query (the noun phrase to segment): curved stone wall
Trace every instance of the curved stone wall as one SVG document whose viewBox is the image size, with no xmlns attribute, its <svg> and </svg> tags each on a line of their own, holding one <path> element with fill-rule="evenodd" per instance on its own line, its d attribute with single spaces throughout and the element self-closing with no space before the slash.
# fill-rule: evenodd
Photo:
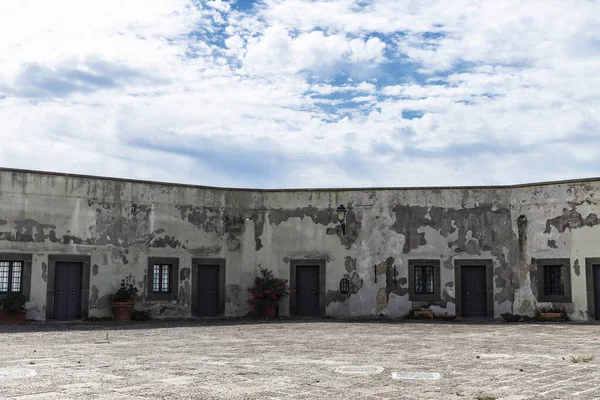
<svg viewBox="0 0 600 400">
<path fill-rule="evenodd" d="M 299 260 L 324 260 L 325 283 L 321 295 L 327 316 L 402 316 L 412 308 L 421 307 L 439 313 L 461 313 L 457 294 L 457 266 L 468 260 L 491 265 L 491 314 L 496 317 L 505 312 L 532 314 L 536 305 L 550 305 L 539 292 L 544 260 L 568 260 L 570 301 L 560 301 L 572 319 L 588 320 L 590 309 L 587 270 L 600 255 L 599 212 L 600 181 L 590 180 L 503 187 L 297 190 L 249 190 L 225 189 L 13 170 L 0 170 L 0 257 L 4 254 L 30 254 L 32 259 L 27 283 L 29 292 L 28 318 L 46 319 L 51 295 L 49 255 L 89 255 L 90 271 L 87 315 L 98 317 L 110 314 L 107 296 L 117 288 L 122 277 L 131 273 L 136 277 L 141 292 L 137 308 L 152 310 L 154 317 L 193 316 L 193 259 L 219 259 L 225 262 L 224 316 L 242 316 L 249 311 L 247 290 L 261 265 L 273 269 L 277 276 L 290 279 L 291 265 Z M 147 296 L 148 257 L 178 258 L 177 299 L 157 300 Z M 414 260 L 430 260 L 439 264 L 439 297 L 434 300 L 411 300 L 410 264 Z M 342 203 L 348 208 L 346 232 L 343 236 L 334 209 Z M 340 294 L 338 284 L 343 277 L 350 280 L 350 294 Z M 280 303 L 280 315 L 290 314 L 289 300 Z"/>
</svg>

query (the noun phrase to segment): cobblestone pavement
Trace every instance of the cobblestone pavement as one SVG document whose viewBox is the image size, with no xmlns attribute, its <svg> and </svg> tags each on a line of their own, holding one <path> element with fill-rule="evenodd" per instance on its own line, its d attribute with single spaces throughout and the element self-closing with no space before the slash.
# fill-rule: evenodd
<svg viewBox="0 0 600 400">
<path fill-rule="evenodd" d="M 241 321 L 212 321 L 125 323 L 28 324 L 22 327 L 0 325 L 0 398 L 33 399 L 186 399 L 192 398 L 281 399 L 477 399 L 583 399 L 600 398 L 600 325 L 541 323 L 506 324 L 502 323 L 414 322 L 306 321 L 291 320 L 268 323 Z M 399 380 L 391 378 L 394 372 L 427 372 L 441 374 L 438 380 Z M 591 362 L 572 363 L 571 356 L 596 356 Z"/>
</svg>

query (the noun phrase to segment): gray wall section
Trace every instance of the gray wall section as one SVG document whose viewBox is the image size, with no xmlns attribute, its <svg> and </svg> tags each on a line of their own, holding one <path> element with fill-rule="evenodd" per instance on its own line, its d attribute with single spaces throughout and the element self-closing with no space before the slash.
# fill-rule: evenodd
<svg viewBox="0 0 600 400">
<path fill-rule="evenodd" d="M 257 190 L 215 188 L 14 170 L 0 170 L 0 253 L 30 255 L 28 319 L 52 318 L 53 270 L 49 256 L 80 256 L 89 258 L 87 313 L 93 317 L 112 315 L 107 297 L 117 289 L 122 278 L 133 273 L 140 290 L 136 308 L 150 310 L 155 318 L 193 316 L 193 259 L 224 259 L 221 296 L 223 316 L 243 316 L 250 310 L 248 290 L 260 266 L 272 269 L 277 277 L 290 279 L 290 260 L 324 260 L 323 313 L 330 316 L 403 315 L 414 307 L 428 308 L 436 313 L 456 313 L 458 296 L 455 274 L 456 260 L 491 260 L 491 313 L 495 318 L 505 311 L 531 315 L 537 305 L 551 305 L 538 300 L 536 259 L 569 259 L 571 301 L 562 305 L 572 319 L 587 320 L 589 313 L 585 258 L 600 258 L 600 179 L 505 187 L 376 189 Z M 431 259 L 439 261 L 439 299 L 410 301 L 409 261 Z M 179 259 L 175 295 L 163 300 L 148 295 L 148 259 L 154 257 Z M 348 209 L 344 237 L 335 216 L 335 210 L 342 202 Z M 351 283 L 350 294 L 339 294 L 339 281 L 346 277 Z M 280 302 L 280 315 L 290 315 L 290 298 Z"/>
</svg>

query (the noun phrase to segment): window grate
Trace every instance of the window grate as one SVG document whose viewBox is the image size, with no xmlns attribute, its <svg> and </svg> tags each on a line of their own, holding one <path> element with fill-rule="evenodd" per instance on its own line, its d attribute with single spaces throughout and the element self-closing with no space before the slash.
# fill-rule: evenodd
<svg viewBox="0 0 600 400">
<path fill-rule="evenodd" d="M 172 266 L 168 264 L 155 264 L 153 267 L 153 293 L 170 293 L 171 281 L 171 274 Z"/>
<path fill-rule="evenodd" d="M 22 284 L 22 261 L 0 261 L 0 292 L 20 292 Z"/>
<path fill-rule="evenodd" d="M 341 294 L 348 294 L 350 291 L 350 281 L 346 278 L 342 278 L 340 281 L 340 289 L 339 289 Z"/>
<path fill-rule="evenodd" d="M 545 265 L 544 268 L 544 283 L 545 295 L 550 296 L 565 296 L 565 288 L 564 279 L 562 271 L 562 265 Z"/>
<path fill-rule="evenodd" d="M 414 285 L 416 294 L 434 294 L 434 266 L 415 266 L 414 273 Z"/>
</svg>

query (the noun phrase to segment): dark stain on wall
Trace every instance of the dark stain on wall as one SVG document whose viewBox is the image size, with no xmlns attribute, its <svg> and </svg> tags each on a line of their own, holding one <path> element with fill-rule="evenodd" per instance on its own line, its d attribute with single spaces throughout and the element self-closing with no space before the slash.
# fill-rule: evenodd
<svg viewBox="0 0 600 400">
<path fill-rule="evenodd" d="M 346 256 L 345 259 L 345 268 L 348 273 L 350 273 L 356 270 L 357 265 L 357 261 L 356 259 L 349 256 Z"/>
<path fill-rule="evenodd" d="M 186 279 L 180 287 L 178 298 L 178 304 L 179 304 L 183 306 L 187 306 L 191 304 L 191 292 L 190 281 Z"/>
<path fill-rule="evenodd" d="M 393 210 L 396 218 L 395 223 L 389 228 L 392 230 L 403 235 L 405 238 L 403 249 L 404 254 L 408 253 L 411 249 L 415 249 L 422 245 L 426 244 L 425 234 L 417 231 L 421 226 L 430 226 L 431 220 L 425 218 L 428 211 L 428 207 L 401 205 L 396 205 Z"/>
<path fill-rule="evenodd" d="M 442 236 L 446 237 L 458 231 L 458 239 L 449 243 L 449 247 L 457 247 L 469 254 L 476 254 L 481 251 L 499 251 L 498 247 L 512 243 L 514 235 L 511 228 L 510 210 L 506 208 L 492 209 L 492 204 L 486 204 L 475 208 L 455 209 L 449 208 L 397 205 L 393 210 L 397 219 L 390 229 L 405 236 L 405 243 L 402 252 L 407 253 L 426 243 L 424 235 L 417 231 L 422 227 L 430 227 L 439 232 Z M 467 243 L 467 231 L 471 231 L 476 242 Z"/>
<path fill-rule="evenodd" d="M 180 282 L 184 282 L 186 280 L 190 279 L 190 273 L 191 275 L 190 268 L 181 268 L 180 271 L 179 278 Z"/>
<path fill-rule="evenodd" d="M 174 249 L 178 247 L 186 248 L 182 243 L 173 236 L 166 235 L 163 237 L 153 237 L 149 243 L 149 247 L 160 248 L 164 248 L 169 247 Z"/>
<path fill-rule="evenodd" d="M 94 276 L 98 275 L 98 265 L 96 264 L 94 264 L 92 268 L 92 273 Z"/>
<path fill-rule="evenodd" d="M 90 309 L 103 309 L 108 307 L 109 305 L 109 295 L 105 295 L 101 297 L 99 295 L 99 289 L 94 285 L 92 285 L 91 290 L 91 294 L 89 304 Z"/>
<path fill-rule="evenodd" d="M 6 225 L 7 223 L 7 221 L 2 219 L 0 219 L 0 225 Z"/>
<path fill-rule="evenodd" d="M 43 242 L 50 237 L 50 230 L 56 229 L 56 225 L 39 223 L 39 222 L 32 219 L 16 220 L 14 230 L 15 231 L 6 231 L 0 232 L 0 240 L 23 242 Z"/>
<path fill-rule="evenodd" d="M 538 277 L 537 268 L 537 263 L 535 258 L 531 258 L 531 260 L 529 264 L 528 265 L 528 270 L 530 278 L 530 282 L 531 288 L 534 298 L 538 298 Z"/>
<path fill-rule="evenodd" d="M 100 201 L 96 201 L 96 224 L 92 233 L 92 238 L 87 240 L 87 244 L 102 245 L 112 244 L 113 246 L 126 247 L 136 244 L 142 244 L 147 242 L 150 223 L 149 221 L 152 208 L 150 205 L 143 205 L 131 204 L 127 206 L 123 204 L 113 204 Z"/>
<path fill-rule="evenodd" d="M 394 264 L 395 260 L 393 257 L 388 257 L 385 262 L 386 262 L 386 286 L 385 291 L 388 302 L 390 293 L 393 293 L 400 296 L 405 296 L 408 292 L 408 287 L 402 287 L 406 285 L 407 280 L 398 279 L 398 271 L 394 268 Z M 404 284 L 401 283 L 404 282 Z"/>
<path fill-rule="evenodd" d="M 493 208 L 492 204 L 483 204 L 473 208 L 466 208 L 462 209 L 399 205 L 395 206 L 393 210 L 397 219 L 390 229 L 405 236 L 404 253 L 408 253 L 425 243 L 425 239 L 417 230 L 422 227 L 429 227 L 437 231 L 444 237 L 457 233 L 459 238 L 448 243 L 448 247 L 455 247 L 468 254 L 480 254 L 484 252 L 490 252 L 498 261 L 501 267 L 496 269 L 498 276 L 506 284 L 495 296 L 496 302 L 514 301 L 514 292 L 519 286 L 518 273 L 513 274 L 518 269 L 517 256 L 517 239 L 512 227 L 511 213 L 509 208 Z M 522 240 L 526 242 L 526 225 L 522 225 Z M 471 232 L 472 240 L 467 239 L 467 232 Z M 505 256 L 506 249 L 511 259 L 507 260 Z"/>
<path fill-rule="evenodd" d="M 233 252 L 241 249 L 242 245 L 240 237 L 241 237 L 244 231 L 245 223 L 244 224 L 245 219 L 240 215 L 236 215 L 232 216 L 224 214 L 222 218 L 223 226 L 224 233 L 228 235 L 226 241 L 228 250 Z"/>
<path fill-rule="evenodd" d="M 42 262 L 41 266 L 42 274 L 42 278 L 45 283 L 47 283 L 48 275 L 47 276 L 48 267 L 46 263 L 47 262 Z"/>
<path fill-rule="evenodd" d="M 219 220 L 219 213 L 210 208 L 194 207 L 190 205 L 177 205 L 176 207 L 179 211 L 182 220 L 186 220 L 197 228 L 208 233 L 214 232 L 218 235 L 226 237 L 227 247 L 229 251 L 240 251 L 242 246 L 241 237 L 243 234 L 245 226 L 245 219 L 242 215 L 238 214 L 231 215 L 224 212 L 220 218 L 220 225 L 215 222 Z M 260 234 L 262 234 L 262 229 L 259 228 Z M 262 242 L 259 246 L 262 247 Z"/>
<path fill-rule="evenodd" d="M 108 265 L 108 256 L 105 252 L 103 255 L 103 265 Z"/>
<path fill-rule="evenodd" d="M 83 240 L 75 235 L 69 234 L 71 232 L 67 232 L 67 235 L 63 235 L 61 243 L 66 244 L 82 244 L 83 242 Z"/>
<path fill-rule="evenodd" d="M 429 302 L 421 301 L 413 301 L 413 308 L 418 308 L 429 309 L 430 307 L 437 306 L 443 308 L 447 308 L 448 303 L 455 303 L 455 298 L 448 289 L 453 287 L 453 282 L 448 282 L 443 289 L 441 295 L 441 300 Z"/>
<path fill-rule="evenodd" d="M 339 291 L 339 287 L 337 290 L 328 290 L 326 294 L 326 306 L 334 302 L 343 302 L 350 298 L 350 296 L 358 293 L 365 283 L 358 273 L 356 273 L 357 261 L 356 259 L 346 255 L 345 260 L 345 268 L 347 272 L 343 274 L 342 278 L 347 278 L 350 282 L 350 292 L 347 294 L 343 294 Z M 289 258 L 286 262 L 284 258 L 285 263 L 289 262 Z"/>
<path fill-rule="evenodd" d="M 113 262 L 120 262 L 124 264 L 128 264 L 128 260 L 125 255 L 126 253 L 122 250 L 117 248 L 113 248 L 111 252 L 111 259 Z M 125 251 L 129 252 L 126 250 L 125 250 Z"/>
<path fill-rule="evenodd" d="M 260 251 L 263 246 L 261 238 L 264 230 L 264 226 L 265 218 L 264 214 L 260 213 L 256 213 L 252 215 L 252 220 L 254 224 L 255 249 L 256 251 Z"/>
<path fill-rule="evenodd" d="M 521 260 L 526 260 L 527 233 L 528 221 L 526 215 L 522 215 L 517 218 L 518 244 L 519 256 Z"/>
<path fill-rule="evenodd" d="M 69 232 L 59 238 L 56 233 L 56 226 L 52 224 L 44 224 L 32 219 L 19 220 L 15 221 L 15 232 L 0 232 L 0 240 L 28 242 L 42 242 L 47 239 L 54 243 L 71 244 L 102 245 L 109 245 L 124 247 L 134 244 L 142 244 L 146 242 L 149 223 L 149 217 L 152 210 L 152 206 L 132 204 L 128 205 L 118 203 L 114 204 L 94 199 L 88 199 L 88 207 L 96 207 L 96 224 L 90 227 L 91 237 L 85 240 Z"/>
<path fill-rule="evenodd" d="M 576 276 L 580 276 L 580 266 L 579 261 L 577 258 L 574 262 L 573 267 L 574 273 L 575 271 Z"/>
<path fill-rule="evenodd" d="M 349 280 L 350 280 L 350 294 L 357 294 L 364 284 L 363 279 L 362 280 L 358 274 L 359 273 L 354 272 Z"/>
<path fill-rule="evenodd" d="M 217 212 L 210 208 L 202 207 L 196 207 L 189 205 L 176 205 L 176 207 L 180 213 L 181 219 L 186 220 L 197 228 L 208 233 L 217 231 L 217 227 L 214 225 L 214 221 L 217 220 L 218 216 Z"/>
<path fill-rule="evenodd" d="M 270 224 L 278 225 L 286 221 L 291 218 L 301 218 L 299 219 L 310 218 L 316 224 L 326 226 L 332 223 L 336 223 L 336 227 L 327 227 L 326 234 L 331 235 L 336 235 L 340 238 L 340 242 L 349 250 L 355 241 L 356 241 L 361 228 L 361 223 L 358 219 L 355 211 L 352 207 L 351 201 L 348 205 L 345 224 L 346 223 L 345 235 L 342 235 L 342 231 L 338 222 L 334 215 L 336 210 L 330 209 L 321 209 L 311 206 L 293 209 L 270 209 L 268 218 Z"/>
<path fill-rule="evenodd" d="M 270 209 L 268 218 L 270 224 L 279 225 L 291 218 L 301 218 L 299 219 L 309 218 L 316 224 L 320 224 L 325 226 L 332 222 L 334 222 L 332 218 L 333 216 L 333 210 L 327 209 L 319 209 L 312 206 L 293 209 Z"/>
<path fill-rule="evenodd" d="M 202 246 L 197 248 L 189 249 L 189 251 L 192 255 L 200 257 L 203 256 L 207 256 L 219 254 L 222 250 L 222 246 L 218 245 L 214 245 L 212 246 Z"/>
<path fill-rule="evenodd" d="M 240 285 L 234 284 L 227 284 L 226 287 L 226 302 L 231 303 L 236 306 L 241 306 L 242 304 L 241 295 L 242 291 Z"/>
<path fill-rule="evenodd" d="M 595 213 L 591 213 L 584 219 L 581 214 L 576 211 L 576 204 L 571 204 L 570 208 L 564 208 L 562 215 L 546 220 L 546 227 L 543 233 L 550 234 L 552 227 L 556 228 L 560 234 L 568 230 L 575 229 L 585 226 L 589 226 L 591 227 L 600 224 L 600 221 Z"/>
<path fill-rule="evenodd" d="M 556 245 L 556 241 L 554 240 L 548 240 L 547 243 L 548 247 L 556 249 L 557 248 L 559 247 Z"/>
</svg>

